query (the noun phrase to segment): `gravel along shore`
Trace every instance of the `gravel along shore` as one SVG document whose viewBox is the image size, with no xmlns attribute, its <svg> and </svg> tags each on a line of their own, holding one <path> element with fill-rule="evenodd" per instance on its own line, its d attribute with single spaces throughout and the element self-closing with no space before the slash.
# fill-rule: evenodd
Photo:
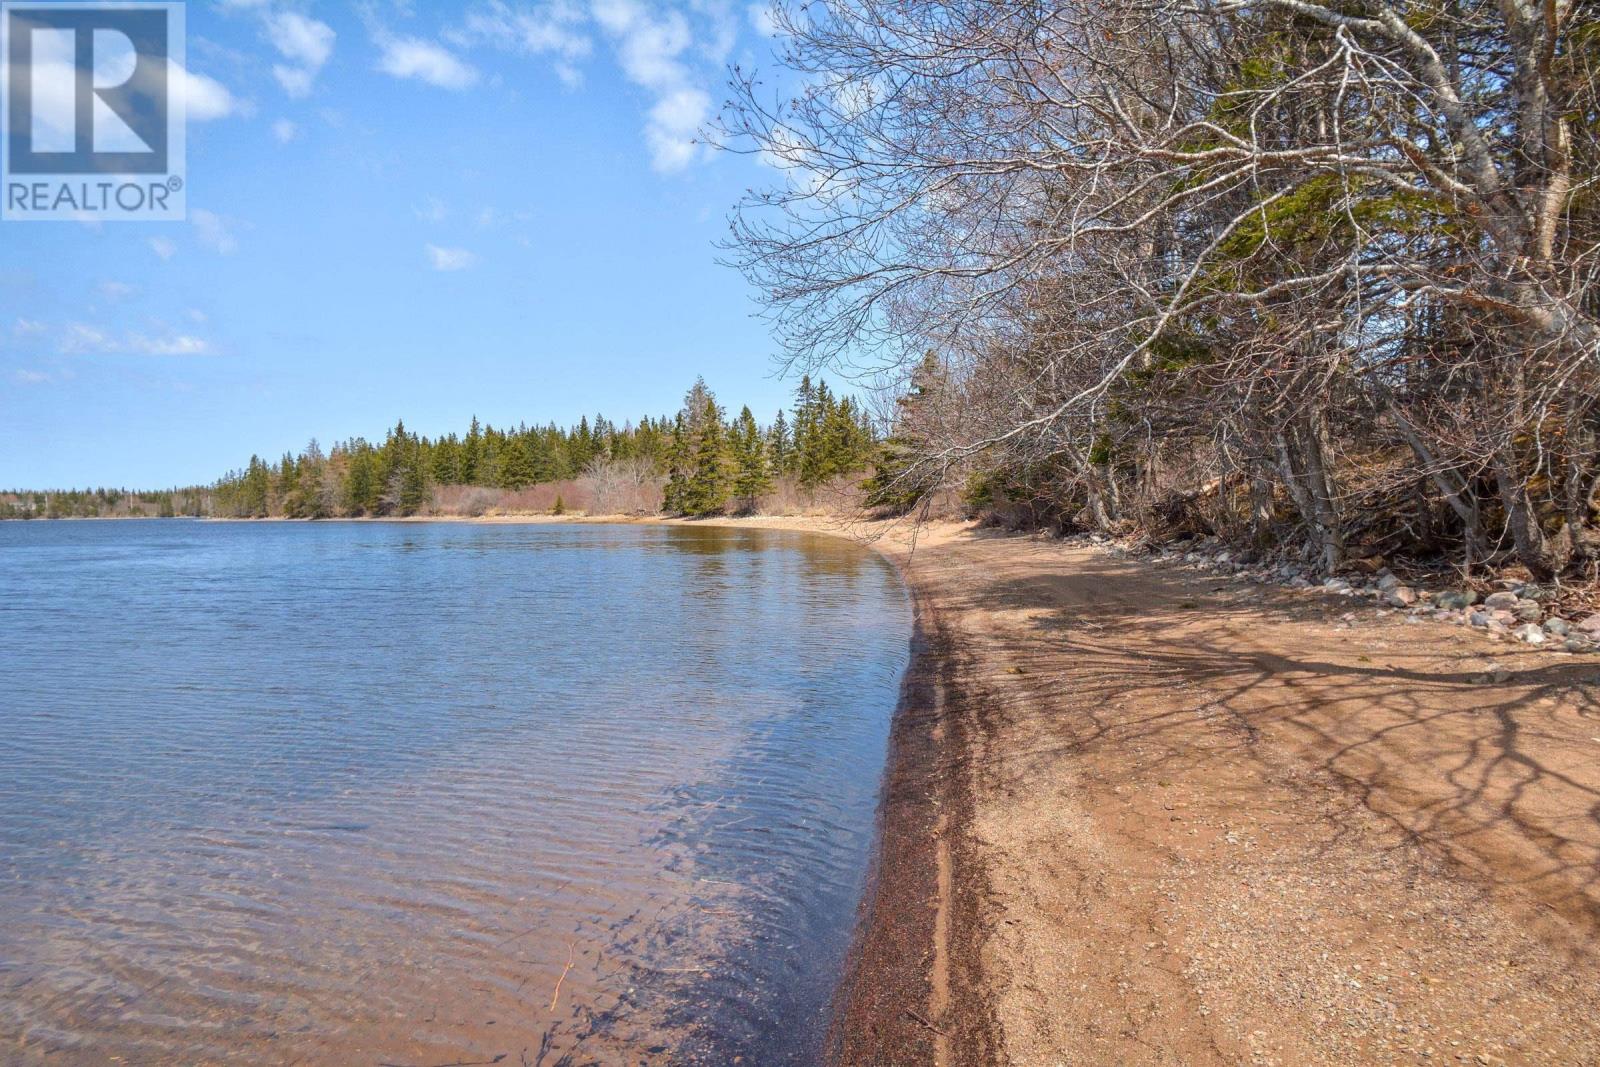
<svg viewBox="0 0 1600 1067">
<path fill-rule="evenodd" d="M 948 525 L 884 534 L 876 544 L 906 574 L 918 606 L 918 634 L 886 777 L 878 859 L 849 973 L 837 999 L 831 1050 L 837 1064 L 1597 1064 L 1600 1056 L 1600 661 L 1515 642 L 1493 645 L 1467 627 L 1411 626 L 1400 612 L 1351 625 L 1338 602 L 1041 538 Z M 817 521 L 775 520 L 770 526 L 826 527 Z"/>
</svg>

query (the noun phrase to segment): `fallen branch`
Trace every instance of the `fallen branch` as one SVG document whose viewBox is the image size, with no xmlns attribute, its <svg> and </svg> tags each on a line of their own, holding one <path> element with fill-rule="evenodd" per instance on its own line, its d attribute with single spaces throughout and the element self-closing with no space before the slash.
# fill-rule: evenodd
<svg viewBox="0 0 1600 1067">
<path fill-rule="evenodd" d="M 550 1007 L 551 1012 L 555 1010 L 559 999 L 562 983 L 574 964 L 575 941 L 569 944 L 569 958 L 555 986 Z"/>
</svg>

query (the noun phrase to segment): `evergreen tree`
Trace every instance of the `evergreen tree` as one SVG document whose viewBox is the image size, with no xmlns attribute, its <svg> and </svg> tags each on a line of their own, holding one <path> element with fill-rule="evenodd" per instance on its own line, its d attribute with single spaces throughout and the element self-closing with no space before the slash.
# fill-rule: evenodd
<svg viewBox="0 0 1600 1067">
<path fill-rule="evenodd" d="M 363 440 L 357 439 L 349 450 L 349 459 L 345 480 L 345 504 L 347 513 L 359 515 L 379 514 L 383 487 L 380 476 L 380 462 L 377 452 Z"/>
<path fill-rule="evenodd" d="M 734 470 L 732 490 L 739 510 L 744 514 L 756 511 L 759 497 L 771 490 L 771 479 L 762 435 L 748 406 L 744 406 L 732 429 L 730 439 Z"/>
<path fill-rule="evenodd" d="M 767 457 L 770 471 L 775 474 L 789 474 L 793 451 L 793 444 L 790 429 L 784 412 L 780 409 L 777 413 L 767 438 Z"/>
<path fill-rule="evenodd" d="M 443 485 L 463 484 L 464 480 L 461 473 L 462 446 L 457 436 L 453 433 L 434 442 L 429 457 L 430 476 L 435 483 Z"/>
<path fill-rule="evenodd" d="M 276 493 L 280 512 L 286 512 L 287 502 L 295 494 L 298 476 L 298 469 L 295 459 L 290 453 L 285 452 L 279 464 Z"/>
<path fill-rule="evenodd" d="M 793 450 L 787 473 L 799 475 L 804 485 L 807 466 L 807 457 L 811 450 L 816 428 L 815 391 L 809 375 L 804 375 L 796 392 L 793 426 Z"/>
<path fill-rule="evenodd" d="M 243 517 L 266 518 L 269 513 L 269 503 L 271 480 L 268 467 L 258 456 L 252 455 L 243 479 L 239 513 Z"/>
<path fill-rule="evenodd" d="M 420 444 L 415 444 L 403 458 L 400 475 L 399 510 L 402 515 L 416 515 L 429 501 L 428 471 Z"/>
<path fill-rule="evenodd" d="M 500 452 L 496 477 L 496 484 L 505 489 L 518 490 L 536 482 L 536 472 L 534 464 L 526 449 L 516 442 L 508 442 Z"/>
<path fill-rule="evenodd" d="M 462 484 L 473 485 L 482 484 L 485 480 L 486 471 L 482 464 L 483 436 L 479 421 L 474 414 L 462 448 L 460 464 L 460 478 Z"/>
<path fill-rule="evenodd" d="M 706 389 L 697 429 L 697 438 L 693 450 L 693 466 L 684 495 L 684 513 L 692 515 L 708 515 L 721 512 L 725 509 L 731 481 L 730 463 L 725 429 L 719 409 L 710 393 Z"/>
<path fill-rule="evenodd" d="M 917 470 L 917 460 L 924 444 L 939 434 L 940 409 L 948 402 L 949 380 L 945 367 L 937 352 L 930 349 L 912 375 L 906 393 L 897 400 L 891 433 L 876 451 L 874 474 L 864 483 L 869 506 L 888 508 L 898 513 L 909 511 L 931 488 L 936 479 L 931 472 Z"/>
<path fill-rule="evenodd" d="M 667 451 L 668 476 L 663 495 L 663 509 L 669 513 L 683 514 L 688 512 L 688 487 L 692 460 L 686 419 L 681 412 L 674 421 Z"/>
</svg>

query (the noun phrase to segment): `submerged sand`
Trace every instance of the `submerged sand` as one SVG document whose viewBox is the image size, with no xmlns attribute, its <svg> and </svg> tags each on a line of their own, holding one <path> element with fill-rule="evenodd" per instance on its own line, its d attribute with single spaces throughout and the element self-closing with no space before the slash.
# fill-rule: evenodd
<svg viewBox="0 0 1600 1067">
<path fill-rule="evenodd" d="M 1261 587 L 1033 537 L 947 524 L 909 530 L 782 518 L 737 523 L 869 537 L 905 574 L 917 606 L 917 632 L 885 781 L 877 862 L 830 1038 L 833 1061 L 848 1064 L 1600 1064 L 1600 663 L 1488 641 L 1469 631 L 1360 612 L 1357 622 L 1340 621 L 1351 601 Z"/>
</svg>

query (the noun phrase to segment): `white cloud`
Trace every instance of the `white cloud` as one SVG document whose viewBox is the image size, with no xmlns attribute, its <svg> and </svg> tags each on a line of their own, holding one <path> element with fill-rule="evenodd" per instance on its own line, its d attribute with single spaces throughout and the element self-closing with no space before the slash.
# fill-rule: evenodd
<svg viewBox="0 0 1600 1067">
<path fill-rule="evenodd" d="M 82 323 L 75 322 L 67 324 L 59 343 L 59 350 L 66 355 L 87 352 L 111 351 L 114 345 L 110 336 L 98 328 Z"/>
<path fill-rule="evenodd" d="M 219 254 L 228 255 L 237 250 L 237 240 L 232 230 L 229 220 L 213 212 L 203 209 L 192 209 L 190 213 L 190 220 L 196 230 L 197 238 L 203 246 Z"/>
<path fill-rule="evenodd" d="M 26 369 L 19 369 L 14 372 L 14 377 L 17 382 L 25 385 L 46 383 L 50 381 L 49 375 L 42 372 Z"/>
<path fill-rule="evenodd" d="M 210 344 L 202 338 L 188 334 L 169 334 L 159 337 L 150 337 L 139 334 L 131 334 L 126 345 L 132 351 L 140 354 L 159 356 L 188 356 L 209 354 L 212 350 Z"/>
<path fill-rule="evenodd" d="M 321 69 L 331 56 L 336 36 L 335 31 L 327 24 L 297 12 L 283 11 L 267 17 L 267 31 L 271 42 L 286 59 L 308 68 Z"/>
<path fill-rule="evenodd" d="M 651 108 L 646 129 L 646 138 L 651 150 L 653 164 L 658 171 L 675 171 L 687 166 L 694 161 L 700 150 L 696 140 L 699 131 L 710 115 L 711 99 L 704 91 L 694 88 L 680 88 L 663 97 Z"/>
<path fill-rule="evenodd" d="M 413 212 L 419 220 L 431 223 L 438 223 L 444 220 L 449 214 L 449 207 L 439 197 L 429 195 L 422 206 L 413 208 Z"/>
<path fill-rule="evenodd" d="M 270 41 L 286 62 L 274 65 L 272 74 L 290 97 L 304 97 L 311 92 L 316 77 L 332 55 L 336 34 L 328 24 L 294 11 L 282 11 L 264 15 L 265 31 Z"/>
<path fill-rule="evenodd" d="M 297 138 L 299 134 L 299 126 L 294 122 L 285 118 L 281 118 L 274 121 L 271 128 L 274 138 L 281 144 L 286 144 Z"/>
<path fill-rule="evenodd" d="M 692 41 L 687 21 L 679 10 L 665 10 L 659 17 L 634 0 L 596 0 L 593 9 L 595 20 L 615 39 L 618 60 L 626 76 L 637 84 L 658 91 L 675 88 L 688 80 L 688 71 L 678 58 Z"/>
<path fill-rule="evenodd" d="M 209 354 L 213 349 L 207 340 L 196 335 L 172 331 L 163 327 L 155 334 L 132 332 L 119 337 L 99 327 L 79 322 L 68 323 L 61 337 L 58 347 L 60 352 L 68 355 L 97 353 L 106 354 L 127 353 L 155 356 L 185 356 Z"/>
<path fill-rule="evenodd" d="M 177 92 L 182 94 L 187 120 L 191 122 L 204 122 L 247 113 L 251 110 L 249 106 L 232 95 L 230 91 L 219 82 L 209 77 L 191 72 L 174 62 L 169 64 L 169 76 Z"/>
<path fill-rule="evenodd" d="M 493 0 L 488 5 L 469 14 L 462 28 L 447 35 L 453 42 L 465 47 L 482 44 L 528 55 L 556 55 L 568 61 L 583 59 L 592 52 L 592 41 L 582 30 L 585 14 L 580 6 L 561 0 L 515 9 L 501 0 Z"/>
<path fill-rule="evenodd" d="M 779 27 L 772 3 L 751 3 L 747 9 L 747 17 L 752 28 L 762 37 L 772 38 L 778 35 Z"/>
<path fill-rule="evenodd" d="M 398 78 L 414 78 L 438 87 L 451 90 L 463 90 L 479 82 L 479 74 L 476 69 L 462 61 L 446 48 L 433 42 L 411 37 L 383 37 L 378 42 L 382 52 L 378 65 L 378 70 Z"/>
<path fill-rule="evenodd" d="M 691 0 L 691 6 L 708 24 L 709 32 L 701 37 L 697 45 L 698 51 L 713 63 L 720 67 L 725 64 L 737 41 L 741 26 L 741 21 L 734 7 L 723 0 Z"/>
<path fill-rule="evenodd" d="M 663 172 L 678 171 L 707 155 L 697 136 L 713 113 L 709 86 L 734 48 L 745 20 L 763 34 L 774 30 L 768 7 L 743 0 L 681 0 L 677 3 L 650 3 L 645 0 L 537 0 L 485 0 L 442 38 L 458 49 L 488 47 L 515 54 L 547 58 L 564 87 L 575 90 L 585 80 L 581 64 L 594 51 L 594 36 L 606 41 L 625 79 L 649 93 L 644 134 L 654 168 Z M 417 38 L 375 37 L 385 53 L 380 68 L 398 76 L 413 76 L 460 89 L 478 80 L 477 72 L 440 46 Z"/>
<path fill-rule="evenodd" d="M 37 336 L 44 333 L 47 328 L 43 322 L 24 318 L 18 318 L 14 327 L 14 332 L 18 337 Z"/>
<path fill-rule="evenodd" d="M 466 249 L 445 247 L 426 243 L 425 248 L 434 271 L 457 271 L 466 269 L 476 264 L 477 256 Z"/>
<path fill-rule="evenodd" d="M 305 69 L 276 63 L 272 69 L 274 77 L 286 94 L 292 98 L 302 98 L 309 95 L 314 85 L 315 74 Z"/>
<path fill-rule="evenodd" d="M 176 245 L 172 240 L 162 237 L 153 237 L 148 239 L 148 244 L 157 256 L 163 260 L 170 260 L 176 252 Z"/>
<path fill-rule="evenodd" d="M 656 96 L 647 114 L 645 136 L 655 170 L 668 173 L 683 169 L 703 154 L 695 136 L 710 114 L 711 101 L 682 57 L 694 40 L 687 20 L 679 10 L 652 11 L 634 0 L 595 0 L 592 11 L 597 22 L 613 41 L 617 59 L 626 77 Z"/>
<path fill-rule="evenodd" d="M 554 71 L 564 87 L 568 89 L 579 89 L 584 83 L 584 76 L 583 71 L 571 64 L 564 62 L 558 62 L 553 65 Z"/>
<path fill-rule="evenodd" d="M 520 209 L 508 211 L 498 209 L 492 206 L 485 206 L 480 208 L 474 220 L 475 225 L 481 229 L 527 224 L 533 221 L 534 215 L 531 211 Z"/>
<path fill-rule="evenodd" d="M 99 293 L 107 300 L 118 301 L 129 298 L 137 292 L 136 287 L 128 283 L 112 280 L 108 280 L 100 284 L 98 288 Z"/>
</svg>

